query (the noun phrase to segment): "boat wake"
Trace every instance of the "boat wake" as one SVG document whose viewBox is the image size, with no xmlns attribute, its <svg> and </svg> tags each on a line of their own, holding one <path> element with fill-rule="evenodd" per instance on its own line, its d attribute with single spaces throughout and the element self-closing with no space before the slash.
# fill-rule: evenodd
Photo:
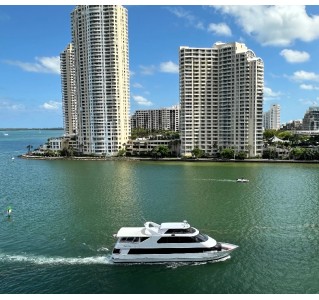
<svg viewBox="0 0 319 300">
<path fill-rule="evenodd" d="M 210 181 L 225 182 L 237 182 L 237 180 L 227 179 L 195 179 L 193 180 L 204 181 Z"/>
<path fill-rule="evenodd" d="M 44 256 L 26 255 L 17 255 L 1 254 L 0 252 L 0 262 L 11 263 L 9 262 L 16 263 L 29 263 L 39 265 L 81 265 L 104 264 L 113 264 L 111 260 L 111 255 L 104 256 L 82 257 L 48 257 Z"/>
</svg>

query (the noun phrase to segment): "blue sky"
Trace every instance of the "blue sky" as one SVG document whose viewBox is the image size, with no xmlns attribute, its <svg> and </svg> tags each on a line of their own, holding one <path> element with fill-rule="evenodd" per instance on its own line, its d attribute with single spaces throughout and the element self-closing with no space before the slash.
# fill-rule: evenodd
<svg viewBox="0 0 319 300">
<path fill-rule="evenodd" d="M 273 104 L 279 104 L 281 108 L 281 122 L 285 123 L 291 120 L 302 119 L 307 109 L 313 105 L 319 105 L 319 5 L 306 6 L 232 5 L 213 6 L 205 5 L 153 5 L 147 6 L 130 4 L 124 6 L 128 9 L 129 25 L 129 42 L 131 85 L 131 114 L 137 109 L 150 109 L 168 107 L 178 104 L 179 100 L 178 53 L 180 46 L 201 47 L 209 48 L 216 42 L 242 42 L 264 61 L 265 71 L 264 112 Z M 59 72 L 59 55 L 71 40 L 70 15 L 75 5 L 0 5 L 0 128 L 37 127 L 62 127 L 61 79 Z"/>
</svg>

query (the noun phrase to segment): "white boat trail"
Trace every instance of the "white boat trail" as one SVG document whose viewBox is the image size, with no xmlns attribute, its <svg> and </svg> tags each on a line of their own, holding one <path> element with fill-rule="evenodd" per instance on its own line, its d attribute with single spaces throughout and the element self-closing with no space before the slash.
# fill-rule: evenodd
<svg viewBox="0 0 319 300">
<path fill-rule="evenodd" d="M 17 255 L 13 254 L 6 254 L 0 253 L 0 262 L 4 262 L 9 263 L 7 262 L 18 263 L 28 263 L 38 265 L 87 265 L 102 264 L 106 265 L 113 264 L 111 260 L 111 256 L 109 255 L 98 256 L 86 257 L 56 257 L 38 256 L 30 254 Z"/>
<path fill-rule="evenodd" d="M 192 180 L 199 181 L 209 181 L 224 182 L 237 182 L 237 180 L 227 179 L 216 179 L 210 178 L 212 179 L 194 179 Z"/>
</svg>

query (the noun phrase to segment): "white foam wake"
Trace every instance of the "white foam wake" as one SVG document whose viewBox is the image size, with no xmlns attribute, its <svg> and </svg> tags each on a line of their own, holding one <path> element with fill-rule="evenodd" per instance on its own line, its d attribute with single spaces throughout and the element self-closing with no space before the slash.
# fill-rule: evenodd
<svg viewBox="0 0 319 300">
<path fill-rule="evenodd" d="M 13 262 L 30 263 L 40 265 L 46 265 L 44 264 L 53 265 L 78 265 L 83 264 L 81 265 L 100 264 L 111 264 L 112 262 L 110 256 L 105 256 L 83 257 L 48 257 L 44 256 L 26 255 L 18 255 L 0 254 L 0 262 Z"/>
<path fill-rule="evenodd" d="M 192 180 L 203 181 L 210 181 L 225 182 L 237 182 L 237 180 L 227 179 L 216 179 L 210 178 L 212 179 L 208 178 L 209 179 L 202 178 L 204 179 L 194 179 Z"/>
</svg>

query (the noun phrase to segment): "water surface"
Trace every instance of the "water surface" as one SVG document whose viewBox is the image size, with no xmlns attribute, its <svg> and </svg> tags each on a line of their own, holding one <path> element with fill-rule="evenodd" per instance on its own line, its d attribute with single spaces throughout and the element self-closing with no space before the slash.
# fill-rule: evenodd
<svg viewBox="0 0 319 300">
<path fill-rule="evenodd" d="M 124 294 L 165 293 L 189 294 L 200 293 L 217 294 L 290 293 L 317 294 L 319 278 L 319 229 L 318 164 L 221 163 L 187 162 L 83 161 L 24 160 L 16 156 L 26 152 L 29 144 L 35 147 L 46 141 L 49 137 L 61 135 L 61 131 L 9 131 L 5 136 L 0 130 L 0 227 L 0 293 L 82 293 L 120 293 Z M 186 220 L 192 225 L 220 241 L 237 244 L 239 248 L 228 258 L 216 263 L 204 263 L 188 264 L 183 263 L 144 265 L 115 265 L 110 261 L 111 251 L 115 241 L 112 236 L 121 226 L 141 226 L 146 220 L 159 223 Z M 4 215 L 8 205 L 12 206 L 14 215 L 9 219 Z M 247 184 L 237 183 L 236 178 L 246 177 L 251 181 Z"/>
</svg>

